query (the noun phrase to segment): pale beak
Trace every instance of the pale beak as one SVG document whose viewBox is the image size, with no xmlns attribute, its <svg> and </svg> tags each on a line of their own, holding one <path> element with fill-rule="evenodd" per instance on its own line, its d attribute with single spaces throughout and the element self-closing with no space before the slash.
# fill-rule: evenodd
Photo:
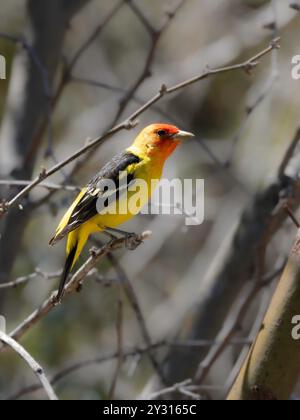
<svg viewBox="0 0 300 420">
<path fill-rule="evenodd" d="M 194 134 L 190 132 L 182 131 L 181 130 L 173 136 L 175 137 L 173 138 L 181 140 L 185 140 L 195 137 L 195 135 Z"/>
</svg>

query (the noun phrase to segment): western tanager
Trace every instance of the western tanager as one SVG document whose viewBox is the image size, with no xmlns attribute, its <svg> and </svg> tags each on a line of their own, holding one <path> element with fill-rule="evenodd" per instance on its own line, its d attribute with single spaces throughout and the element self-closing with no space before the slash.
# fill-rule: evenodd
<svg viewBox="0 0 300 420">
<path fill-rule="evenodd" d="M 67 257 L 56 300 L 61 299 L 68 276 L 81 253 L 85 244 L 92 233 L 114 231 L 116 227 L 127 221 L 137 214 L 148 201 L 155 186 L 161 178 L 165 162 L 182 140 L 194 137 L 192 133 L 179 130 L 176 126 L 165 124 L 152 124 L 141 131 L 131 146 L 108 162 L 100 171 L 81 191 L 62 219 L 50 244 L 53 245 L 63 238 L 68 235 L 66 251 Z M 124 204 L 122 196 L 120 174 L 126 174 L 126 182 L 125 189 L 132 190 L 128 188 L 137 180 L 142 180 L 146 182 L 148 187 L 147 192 L 139 202 L 137 210 L 133 211 L 100 214 L 97 203 L 105 194 L 101 185 L 103 180 L 110 180 L 114 182 L 115 188 L 115 202 L 116 206 Z M 133 192 L 128 192 L 125 199 L 128 200 Z"/>
</svg>

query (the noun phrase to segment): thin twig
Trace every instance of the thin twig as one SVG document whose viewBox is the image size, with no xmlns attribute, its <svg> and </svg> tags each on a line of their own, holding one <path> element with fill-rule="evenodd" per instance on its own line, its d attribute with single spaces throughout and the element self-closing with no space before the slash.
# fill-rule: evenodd
<svg viewBox="0 0 300 420">
<path fill-rule="evenodd" d="M 29 282 L 30 281 L 37 278 L 41 277 L 47 280 L 56 279 L 60 277 L 61 273 L 61 271 L 54 273 L 46 273 L 40 270 L 41 269 L 36 269 L 35 272 L 30 274 L 26 276 L 19 277 L 16 279 L 10 282 L 0 284 L 0 290 L 7 289 L 12 289 Z"/>
<path fill-rule="evenodd" d="M 295 214 L 288 204 L 286 202 L 283 206 L 283 207 L 285 211 L 288 215 L 294 224 L 298 229 L 300 228 L 300 224 Z"/>
<path fill-rule="evenodd" d="M 253 302 L 258 294 L 261 290 L 269 285 L 283 270 L 282 264 L 275 272 L 267 276 L 263 280 L 259 279 L 255 281 L 253 285 L 250 285 L 249 289 L 239 304 L 239 306 L 234 318 L 229 325 L 225 325 L 224 329 L 221 333 L 222 338 L 220 342 L 215 346 L 211 350 L 208 354 L 204 361 L 201 363 L 195 376 L 195 382 L 200 385 L 204 380 L 215 362 L 227 347 L 232 338 L 238 330 L 247 313 L 250 306 Z"/>
<path fill-rule="evenodd" d="M 27 351 L 18 343 L 12 338 L 5 334 L 4 332 L 0 331 L 0 341 L 4 344 L 8 346 L 16 352 L 28 365 L 34 373 L 38 379 L 41 385 L 40 385 L 44 390 L 49 400 L 59 400 L 55 393 L 50 383 L 45 374 L 43 369 Z"/>
<path fill-rule="evenodd" d="M 119 262 L 112 253 L 108 253 L 107 257 L 113 266 L 124 289 L 125 294 L 136 316 L 137 321 L 143 338 L 146 345 L 149 349 L 149 358 L 151 362 L 154 369 L 158 375 L 162 383 L 165 383 L 163 372 L 161 367 L 152 351 L 152 340 L 146 324 L 146 322 L 137 297 L 134 289 L 128 277 Z"/>
<path fill-rule="evenodd" d="M 120 2 L 116 4 L 108 14 L 104 20 L 100 23 L 90 35 L 82 44 L 78 49 L 69 63 L 66 70 L 66 74 L 68 78 L 70 78 L 72 72 L 76 65 L 78 61 L 85 52 L 89 47 L 96 39 L 105 28 L 107 25 L 117 13 L 123 6 L 125 1 L 121 0 Z"/>
<path fill-rule="evenodd" d="M 160 397 L 176 392 L 180 391 L 181 388 L 189 385 L 192 384 L 192 379 L 187 379 L 173 385 L 160 390 L 151 394 L 146 398 L 149 400 L 155 400 L 159 398 Z"/>
<path fill-rule="evenodd" d="M 143 23 L 149 32 L 151 36 L 151 45 L 142 70 L 140 75 L 136 81 L 133 85 L 126 93 L 120 101 L 119 107 L 118 111 L 111 124 L 111 126 L 114 126 L 122 115 L 126 108 L 128 104 L 139 88 L 147 78 L 151 76 L 151 68 L 155 58 L 155 54 L 157 49 L 157 46 L 161 38 L 168 28 L 171 22 L 182 5 L 184 4 L 185 0 L 181 0 L 174 10 L 166 15 L 165 21 L 159 30 L 156 30 L 147 19 L 135 3 L 131 0 L 127 1 L 127 2 L 137 15 Z"/>
<path fill-rule="evenodd" d="M 122 290 L 120 284 L 118 284 L 118 290 L 117 313 L 116 327 L 117 337 L 117 349 L 118 355 L 117 362 L 110 389 L 109 394 L 109 400 L 113 400 L 115 397 L 115 393 L 118 377 L 119 377 L 123 362 L 123 307 Z"/>
<path fill-rule="evenodd" d="M 268 96 L 272 91 L 274 85 L 279 78 L 278 59 L 278 50 L 274 48 L 271 63 L 271 70 L 264 85 L 253 102 L 253 103 L 246 106 L 245 113 L 241 124 L 237 132 L 233 138 L 228 157 L 226 164 L 230 165 L 234 151 L 237 145 L 241 139 L 246 129 L 249 120 L 253 113 L 257 110 L 259 106 Z M 276 7 L 274 0 L 271 0 L 271 4 L 274 16 L 272 25 L 269 26 L 272 31 L 272 42 L 276 43 L 278 38 L 278 23 Z"/>
<path fill-rule="evenodd" d="M 55 94 L 53 97 L 53 94 L 48 72 L 45 66 L 41 61 L 39 56 L 33 47 L 29 43 L 24 36 L 10 35 L 11 34 L 0 33 L 0 37 L 4 38 L 13 43 L 20 44 L 23 49 L 27 52 L 28 56 L 32 61 L 41 76 L 43 88 L 43 93 L 45 97 L 46 103 L 46 114 L 44 120 L 41 125 L 38 131 L 34 141 L 32 143 L 34 149 L 38 143 L 39 145 L 46 128 L 48 131 L 48 143 L 45 155 L 46 157 L 51 156 L 54 162 L 58 161 L 52 149 L 53 137 L 53 132 L 52 113 L 53 109 L 52 105 L 55 99 Z M 30 147 L 29 150 L 24 159 L 24 162 L 27 163 L 29 159 L 32 159 L 32 147 Z M 61 168 L 61 172 L 64 177 L 64 172 Z"/>
<path fill-rule="evenodd" d="M 56 190 L 63 190 L 72 192 L 76 192 L 81 190 L 82 189 L 78 186 L 67 185 L 63 184 L 59 184 L 47 182 L 43 182 L 38 185 L 38 187 L 44 188 L 51 191 Z M 25 186 L 29 185 L 32 181 L 22 180 L 0 180 L 0 185 L 11 186 Z"/>
<path fill-rule="evenodd" d="M 93 87 L 97 87 L 108 90 L 118 93 L 126 94 L 127 90 L 121 87 L 116 86 L 90 79 L 80 77 L 72 76 L 72 82 L 79 83 L 89 86 Z M 207 155 L 220 169 L 220 171 L 226 170 L 228 173 L 228 166 L 227 162 L 223 163 L 211 150 L 207 145 L 204 139 L 200 138 L 197 138 L 197 143 Z M 169 121 L 179 126 L 183 123 L 166 111 L 157 105 L 152 106 L 152 111 L 156 112 L 159 116 L 164 118 Z M 135 102 L 139 105 L 143 105 L 145 102 L 144 100 L 136 95 L 132 95 L 131 101 Z M 237 184 L 241 183 L 231 174 L 231 176 Z M 71 177 L 74 173 L 74 170 L 72 170 Z M 75 172 L 79 169 L 75 168 Z"/>
<path fill-rule="evenodd" d="M 152 24 L 142 11 L 133 0 L 125 0 L 125 1 L 135 14 L 144 26 L 150 35 L 151 36 L 155 36 L 156 30 L 153 26 Z"/>
<path fill-rule="evenodd" d="M 296 131 L 295 135 L 286 152 L 284 157 L 278 170 L 278 178 L 281 179 L 285 176 L 285 172 L 292 158 L 299 143 L 300 139 L 300 126 Z"/>
</svg>

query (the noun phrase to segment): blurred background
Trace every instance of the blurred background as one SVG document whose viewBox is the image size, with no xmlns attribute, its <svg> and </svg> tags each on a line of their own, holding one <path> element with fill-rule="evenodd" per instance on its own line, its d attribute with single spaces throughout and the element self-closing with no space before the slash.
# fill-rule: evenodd
<svg viewBox="0 0 300 420">
<path fill-rule="evenodd" d="M 109 397 L 118 359 L 111 357 L 117 350 L 117 320 L 122 310 L 123 353 L 130 352 L 122 360 L 113 397 L 121 399 L 148 398 L 167 384 L 172 385 L 197 376 L 201 364 L 220 341 L 215 339 L 232 321 L 236 328 L 206 373 L 188 398 L 224 398 L 258 329 L 278 278 L 259 290 L 239 320 L 239 309 L 257 272 L 256 250 L 260 247 L 267 229 L 267 224 L 278 204 L 283 187 L 278 176 L 278 169 L 299 125 L 300 83 L 291 77 L 292 57 L 300 53 L 300 18 L 296 2 L 260 0 L 194 0 L 180 1 L 55 0 L 51 2 L 13 0 L 1 2 L 0 29 L 0 54 L 6 57 L 7 80 L 0 80 L 0 180 L 29 180 L 44 168 L 62 160 L 82 146 L 128 116 L 156 93 L 164 82 L 168 87 L 200 74 L 207 69 L 242 63 L 267 48 L 271 41 L 281 36 L 281 50 L 275 49 L 261 59 L 259 65 L 249 74 L 242 70 L 229 72 L 205 79 L 164 98 L 140 116 L 138 126 L 132 130 L 119 132 L 90 154 L 69 165 L 48 180 L 53 183 L 82 186 L 118 151 L 128 146 L 142 127 L 153 122 L 170 122 L 196 134 L 196 139 L 177 150 L 167 165 L 164 176 L 205 180 L 205 222 L 199 226 L 186 227 L 184 216 L 139 216 L 124 227 L 137 233 L 150 229 L 153 236 L 135 251 L 120 250 L 113 255 L 132 284 L 153 343 L 158 343 L 151 353 L 164 373 L 165 385 L 159 378 L 147 351 L 134 351 L 147 348 L 135 311 L 118 286 L 120 274 L 110 259 L 103 259 L 86 282 L 81 293 L 72 296 L 33 327 L 22 339 L 22 344 L 43 366 L 49 378 L 74 363 L 100 358 L 97 363 L 85 364 L 55 384 L 55 390 L 62 399 L 104 399 Z M 2 284 L 38 272 L 18 288 L 0 289 L 0 313 L 6 317 L 8 331 L 12 330 L 49 296 L 57 286 L 55 275 L 62 267 L 64 259 L 64 243 L 49 249 L 48 242 L 62 214 L 74 196 L 74 191 L 45 189 L 38 186 L 23 203 L 23 210 L 16 208 L 1 220 L 0 259 L 0 279 Z M 32 372 L 10 351 L 0 354 L 0 398 L 5 399 L 35 383 Z M 269 240 L 264 263 L 264 274 L 273 273 L 287 256 L 295 233 L 295 227 L 283 219 Z M 0 184 L 1 199 L 14 196 L 19 188 Z M 297 173 L 298 163 L 295 157 L 287 170 L 292 177 Z M 43 391 L 20 396 L 29 399 L 44 398 Z M 271 185 L 279 194 L 267 195 Z M 88 256 L 88 246 L 81 260 L 82 264 Z M 300 386 L 292 397 L 300 398 Z M 162 28 L 160 36 L 152 34 Z"/>
</svg>

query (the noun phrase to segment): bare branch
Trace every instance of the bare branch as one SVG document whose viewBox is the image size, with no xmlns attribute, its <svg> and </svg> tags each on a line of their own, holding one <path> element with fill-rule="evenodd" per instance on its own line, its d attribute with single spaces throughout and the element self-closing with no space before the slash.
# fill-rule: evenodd
<svg viewBox="0 0 300 420">
<path fill-rule="evenodd" d="M 72 72 L 81 56 L 85 53 L 88 48 L 96 39 L 105 28 L 112 19 L 123 6 L 125 1 L 121 0 L 120 2 L 116 4 L 101 23 L 99 24 L 86 40 L 82 44 L 78 49 L 71 60 L 66 69 L 65 76 L 68 80 L 71 76 Z"/>
<path fill-rule="evenodd" d="M 291 209 L 287 203 L 286 202 L 283 206 L 283 207 L 287 214 L 290 218 L 294 224 L 298 229 L 300 228 L 300 224 L 295 214 L 292 209 Z"/>
<path fill-rule="evenodd" d="M 0 341 L 15 351 L 28 365 L 37 377 L 47 396 L 51 400 L 59 400 L 55 393 L 52 387 L 45 374 L 43 369 L 33 358 L 22 346 L 13 339 L 4 333 L 5 332 L 0 331 Z"/>
<path fill-rule="evenodd" d="M 147 56 L 145 62 L 144 66 L 140 75 L 132 86 L 120 101 L 119 109 L 111 124 L 113 126 L 117 123 L 119 119 L 122 115 L 126 108 L 128 104 L 139 88 L 146 79 L 151 76 L 151 69 L 155 56 L 158 44 L 161 38 L 168 28 L 171 22 L 175 16 L 177 12 L 184 3 L 185 0 L 181 0 L 179 4 L 175 8 L 172 12 L 168 13 L 163 24 L 159 30 L 154 29 L 153 27 L 133 1 L 133 0 L 126 1 L 137 15 L 143 23 L 149 32 L 151 36 L 151 45 Z"/>
<path fill-rule="evenodd" d="M 38 186 L 42 188 L 44 188 L 51 191 L 56 190 L 63 190 L 72 192 L 76 192 L 81 190 L 81 187 L 77 186 L 68 185 L 52 183 L 48 182 L 41 182 Z M 7 186 L 28 186 L 31 182 L 32 181 L 20 180 L 0 180 L 0 185 Z"/>
<path fill-rule="evenodd" d="M 296 149 L 299 144 L 300 138 L 300 126 L 296 131 L 294 138 L 291 142 L 282 161 L 278 171 L 278 178 L 282 179 L 285 175 L 285 172 L 290 162 L 294 155 Z"/>
<path fill-rule="evenodd" d="M 264 279 L 259 279 L 251 286 L 242 300 L 239 304 L 239 307 L 233 319 L 228 326 L 225 326 L 224 330 L 220 333 L 221 341 L 214 346 L 212 348 L 205 359 L 201 363 L 195 376 L 195 383 L 201 384 L 204 380 L 215 362 L 227 347 L 233 337 L 239 329 L 248 311 L 250 306 L 262 289 L 266 287 L 278 276 L 282 273 L 284 267 L 282 264 L 272 275 L 268 276 Z"/>
<path fill-rule="evenodd" d="M 151 394 L 147 399 L 152 400 L 160 399 L 160 397 L 167 395 L 171 394 L 169 393 L 181 392 L 183 388 L 192 383 L 192 381 L 191 379 L 187 379 L 183 381 L 182 381 L 179 383 L 177 383 L 169 387 L 167 387 Z"/>
<path fill-rule="evenodd" d="M 146 322 L 141 309 L 134 289 L 130 281 L 125 272 L 118 261 L 112 253 L 109 253 L 107 256 L 109 260 L 113 266 L 120 280 L 121 284 L 128 299 L 136 316 L 140 329 L 143 338 L 146 345 L 149 349 L 149 358 L 156 372 L 162 383 L 165 383 L 163 372 L 161 367 L 155 356 L 151 350 L 152 348 L 152 342 L 150 334 L 147 327 Z"/>
<path fill-rule="evenodd" d="M 123 302 L 121 288 L 120 283 L 118 286 L 117 315 L 116 325 L 117 339 L 117 350 L 118 354 L 117 363 L 109 392 L 109 401 L 114 399 L 117 382 L 122 367 L 123 361 Z"/>
<path fill-rule="evenodd" d="M 0 290 L 9 289 L 15 288 L 28 282 L 39 277 L 41 277 L 47 280 L 53 279 L 57 279 L 61 275 L 61 271 L 56 273 L 46 273 L 38 269 L 36 269 L 34 273 L 28 274 L 30 275 L 20 277 L 13 281 L 6 283 L 0 284 Z"/>
<path fill-rule="evenodd" d="M 125 0 L 125 1 L 135 14 L 146 29 L 152 38 L 153 37 L 154 37 L 156 33 L 156 29 L 153 26 L 149 20 L 142 11 L 137 5 L 134 0 Z"/>
</svg>

